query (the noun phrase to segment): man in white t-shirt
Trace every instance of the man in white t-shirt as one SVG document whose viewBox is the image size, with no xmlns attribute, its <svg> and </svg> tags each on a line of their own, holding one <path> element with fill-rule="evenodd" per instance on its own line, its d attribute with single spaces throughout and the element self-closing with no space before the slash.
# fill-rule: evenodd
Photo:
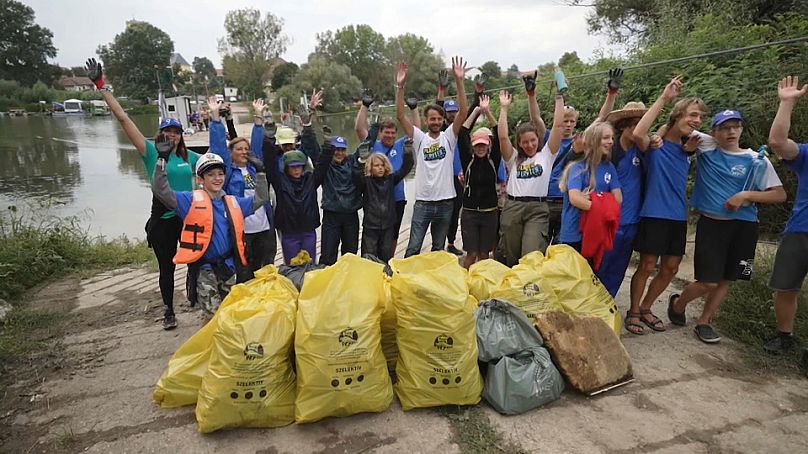
<svg viewBox="0 0 808 454">
<path fill-rule="evenodd" d="M 428 128 L 428 134 L 414 127 L 405 108 L 404 95 L 407 76 L 407 65 L 403 62 L 399 63 L 397 74 L 396 107 L 397 118 L 405 133 L 413 139 L 413 148 L 416 154 L 415 195 L 416 200 L 413 211 L 409 241 L 405 256 L 408 257 L 419 253 L 428 227 L 432 234 L 432 251 L 443 250 L 451 218 L 453 203 L 456 194 L 453 182 L 453 167 L 455 147 L 459 130 L 467 115 L 467 109 L 463 81 L 465 73 L 465 64 L 462 58 L 454 57 L 451 62 L 456 85 L 459 110 L 452 123 L 451 127 L 441 131 L 444 115 L 443 109 L 436 105 L 428 105 L 424 111 Z"/>
</svg>

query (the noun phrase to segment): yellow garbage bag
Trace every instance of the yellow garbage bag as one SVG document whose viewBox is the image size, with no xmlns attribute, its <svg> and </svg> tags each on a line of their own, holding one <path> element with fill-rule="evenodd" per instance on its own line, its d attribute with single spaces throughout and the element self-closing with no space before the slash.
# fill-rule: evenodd
<svg viewBox="0 0 808 454">
<path fill-rule="evenodd" d="M 468 277 L 470 294 L 480 301 L 486 300 L 491 298 L 491 291 L 498 287 L 503 277 L 511 268 L 493 259 L 486 259 L 475 263 L 469 268 Z"/>
<path fill-rule="evenodd" d="M 497 287 L 491 291 L 490 298 L 503 299 L 518 307 L 532 320 L 534 315 L 543 312 L 561 310 L 559 299 L 547 278 L 541 274 L 541 267 L 546 259 L 541 252 L 534 251 L 521 258 L 519 263 L 505 273 Z"/>
<path fill-rule="evenodd" d="M 292 350 L 295 325 L 296 305 L 289 292 L 254 292 L 246 286 L 235 286 L 230 293 L 239 301 L 219 311 L 212 343 L 209 365 L 200 385 L 196 408 L 196 415 L 199 432 L 206 433 L 225 428 L 246 427 L 277 427 L 291 424 L 294 420 L 295 387 L 296 381 L 292 366 Z"/>
<path fill-rule="evenodd" d="M 396 316 L 395 307 L 392 300 L 391 287 L 391 278 L 385 274 L 384 279 L 385 308 L 381 318 L 381 341 L 383 353 L 386 359 L 387 367 L 389 372 L 394 372 L 398 356 L 398 351 L 396 343 Z"/>
<path fill-rule="evenodd" d="M 557 296 L 564 312 L 576 314 L 587 314 L 602 318 L 616 333 L 620 334 L 622 327 L 622 321 L 614 300 L 593 272 L 585 259 L 568 245 L 555 245 L 548 247 L 546 260 L 541 264 L 541 274 L 550 285 Z"/>
<path fill-rule="evenodd" d="M 397 318 L 397 342 L 399 354 L 396 367 L 397 381 L 395 388 L 403 409 L 438 406 L 450 404 L 469 405 L 478 403 L 481 397 L 482 380 L 477 363 L 478 356 L 474 312 L 477 302 L 469 293 L 466 277 L 466 270 L 459 266 L 456 256 L 442 251 L 438 251 L 402 259 L 394 259 L 389 262 L 393 270 L 392 283 L 392 292 Z"/>
<path fill-rule="evenodd" d="M 170 408 L 194 404 L 197 400 L 197 395 L 203 375 L 207 369 L 210 355 L 210 349 L 217 324 L 219 310 L 209 322 L 202 327 L 177 350 L 169 361 L 168 365 L 158 381 L 152 396 L 154 402 L 164 408 Z M 289 295 L 294 300 L 297 296 L 297 290 L 289 280 L 278 274 L 274 265 L 268 265 L 255 273 L 256 277 L 245 284 L 240 284 L 233 287 L 245 286 L 251 289 L 258 287 L 264 292 L 283 292 Z M 220 310 L 238 301 L 231 291 L 230 295 L 225 298 L 220 306 Z"/>
<path fill-rule="evenodd" d="M 296 324 L 295 348 L 298 379 L 295 418 L 296 423 L 312 422 L 331 416 L 346 416 L 362 412 L 381 412 L 386 410 L 392 402 L 392 386 L 382 351 L 380 323 L 385 304 L 383 265 L 349 254 L 341 257 L 334 265 L 308 273 L 299 297 Z"/>
</svg>

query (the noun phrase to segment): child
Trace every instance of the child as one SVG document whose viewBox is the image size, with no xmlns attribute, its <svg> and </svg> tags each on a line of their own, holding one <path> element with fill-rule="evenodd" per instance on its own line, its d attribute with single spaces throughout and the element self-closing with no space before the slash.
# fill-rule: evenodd
<svg viewBox="0 0 808 454">
<path fill-rule="evenodd" d="M 590 211 L 593 207 L 593 194 L 612 193 L 618 205 L 622 202 L 622 193 L 616 170 L 610 159 L 613 142 L 613 129 L 608 123 L 597 121 L 585 130 L 583 139 L 585 147 L 583 160 L 569 164 L 562 175 L 559 185 L 564 195 L 561 224 L 559 236 L 560 242 L 571 246 L 581 253 L 582 248 L 581 217 L 582 211 Z"/>
<path fill-rule="evenodd" d="M 386 262 L 390 259 L 394 250 L 393 243 L 397 229 L 396 218 L 396 195 L 395 188 L 411 170 L 414 164 L 412 140 L 408 139 L 404 145 L 403 163 L 397 171 L 393 172 L 391 163 L 385 154 L 376 152 L 371 154 L 366 161 L 362 162 L 364 158 L 362 148 L 368 148 L 376 142 L 375 125 L 368 138 L 360 147 L 360 156 L 354 169 L 353 179 L 357 189 L 362 195 L 364 216 L 361 249 L 363 255 L 373 255 Z"/>
<path fill-rule="evenodd" d="M 165 165 L 171 148 L 165 136 L 161 135 L 158 140 L 158 163 L 155 168 L 152 184 L 152 192 L 163 204 L 184 219 L 178 251 L 174 258 L 176 264 L 189 264 L 188 287 L 192 304 L 199 302 L 208 314 L 214 314 L 236 280 L 234 257 L 243 265 L 247 264 L 244 248 L 244 217 L 250 215 L 269 200 L 267 182 L 262 168 L 258 173 L 255 197 L 237 197 L 226 195 L 223 189 L 225 178 L 225 165 L 221 157 L 209 152 L 199 158 L 195 170 L 197 181 L 203 187 L 192 192 L 174 192 L 169 188 Z"/>
</svg>

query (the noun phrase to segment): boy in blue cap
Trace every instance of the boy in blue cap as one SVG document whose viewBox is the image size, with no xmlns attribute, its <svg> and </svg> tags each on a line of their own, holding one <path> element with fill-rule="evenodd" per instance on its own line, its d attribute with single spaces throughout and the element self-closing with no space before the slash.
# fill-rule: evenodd
<svg viewBox="0 0 808 454">
<path fill-rule="evenodd" d="M 714 116 L 709 135 L 694 131 L 700 139 L 697 155 L 696 178 L 690 205 L 701 214 L 697 224 L 694 264 L 696 280 L 684 287 L 681 296 L 674 294 L 669 299 L 668 317 L 672 323 L 683 327 L 686 323 L 685 308 L 688 303 L 700 297 L 705 296 L 704 307 L 695 327 L 696 336 L 705 343 L 717 343 L 721 339 L 711 325 L 711 319 L 724 299 L 731 282 L 739 279 L 750 280 L 758 235 L 757 203 L 781 203 L 787 198 L 782 184 L 769 160 L 763 156 L 764 163 L 757 164 L 758 153 L 750 149 L 740 148 L 740 140 L 744 127 L 741 113 L 735 110 L 723 110 Z"/>
</svg>

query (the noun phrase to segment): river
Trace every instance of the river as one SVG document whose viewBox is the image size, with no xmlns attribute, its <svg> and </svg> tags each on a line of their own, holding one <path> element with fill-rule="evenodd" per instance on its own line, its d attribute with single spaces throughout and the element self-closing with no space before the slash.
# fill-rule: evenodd
<svg viewBox="0 0 808 454">
<path fill-rule="evenodd" d="M 149 212 L 151 195 L 146 174 L 139 154 L 129 142 L 117 121 L 111 117 L 0 117 L 0 209 L 5 210 L 16 205 L 18 212 L 28 215 L 33 211 L 42 216 L 77 216 L 81 224 L 91 234 L 114 238 L 124 236 L 134 239 L 143 239 L 145 235 L 143 228 Z M 352 150 L 358 143 L 353 130 L 354 115 L 347 114 L 328 117 L 325 122 L 335 133 L 346 137 Z M 156 132 L 157 115 L 134 115 L 133 120 L 148 138 Z M 407 187 L 408 199 L 413 201 L 411 184 Z M 410 217 L 412 205 L 408 204 L 406 218 Z"/>
</svg>

